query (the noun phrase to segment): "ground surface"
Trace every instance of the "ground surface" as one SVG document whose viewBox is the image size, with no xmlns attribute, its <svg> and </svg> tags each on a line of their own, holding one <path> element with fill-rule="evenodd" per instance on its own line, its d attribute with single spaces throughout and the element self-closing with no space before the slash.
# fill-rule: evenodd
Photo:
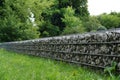
<svg viewBox="0 0 120 80">
<path fill-rule="evenodd" d="M 89 69 L 79 67 L 75 65 L 71 65 L 66 63 L 54 61 L 54 60 L 40 58 L 40 57 L 29 56 L 15 53 L 6 51 L 2 49 L 0 49 L 0 80 L 120 80 L 120 78 L 114 76 L 114 79 L 113 79 L 110 77 L 105 75 L 105 74 L 98 72 L 93 71 Z"/>
</svg>

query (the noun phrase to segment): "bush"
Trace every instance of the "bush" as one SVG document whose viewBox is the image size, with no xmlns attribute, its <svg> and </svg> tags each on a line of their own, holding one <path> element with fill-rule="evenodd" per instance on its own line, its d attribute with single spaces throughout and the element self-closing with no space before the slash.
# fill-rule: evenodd
<svg viewBox="0 0 120 80">
<path fill-rule="evenodd" d="M 96 16 L 90 16 L 86 19 L 83 19 L 83 24 L 85 28 L 86 31 L 90 32 L 91 31 L 95 31 L 101 26 L 102 26 L 100 22 L 99 21 Z"/>
<path fill-rule="evenodd" d="M 120 17 L 116 15 L 110 14 L 103 14 L 98 17 L 98 18 L 101 24 L 104 26 L 109 29 L 112 28 L 120 27 Z"/>
</svg>

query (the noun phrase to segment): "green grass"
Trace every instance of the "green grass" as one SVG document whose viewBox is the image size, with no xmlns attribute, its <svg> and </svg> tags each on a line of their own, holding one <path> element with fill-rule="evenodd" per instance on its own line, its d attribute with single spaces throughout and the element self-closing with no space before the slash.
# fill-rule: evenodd
<svg viewBox="0 0 120 80">
<path fill-rule="evenodd" d="M 71 65 L 66 63 L 56 61 L 48 59 L 44 59 L 39 57 L 30 56 L 21 54 L 18 54 L 13 52 L 9 52 L 2 49 L 0 49 L 0 80 L 120 80 L 120 78 L 114 76 L 114 79 L 111 79 L 111 77 L 105 75 L 105 74 L 98 72 L 98 73 L 89 69 L 80 67 L 75 65 Z"/>
</svg>

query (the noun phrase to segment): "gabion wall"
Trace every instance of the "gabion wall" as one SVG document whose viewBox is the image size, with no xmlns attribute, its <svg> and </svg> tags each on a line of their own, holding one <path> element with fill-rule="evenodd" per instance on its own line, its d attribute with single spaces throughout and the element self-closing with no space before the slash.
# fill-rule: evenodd
<svg viewBox="0 0 120 80">
<path fill-rule="evenodd" d="M 116 66 L 117 70 L 120 70 L 120 32 L 110 31 L 105 31 L 103 32 L 92 33 L 80 34 L 72 35 L 56 37 L 42 38 L 43 39 L 30 40 L 15 42 L 9 42 L 0 44 L 0 47 L 5 48 L 5 49 L 21 53 L 25 53 L 27 54 L 34 55 L 42 57 L 56 59 L 56 60 L 60 60 L 77 64 L 89 66 L 95 67 L 104 68 L 107 66 L 111 66 L 112 61 L 113 62 L 116 62 L 117 64 Z"/>
</svg>

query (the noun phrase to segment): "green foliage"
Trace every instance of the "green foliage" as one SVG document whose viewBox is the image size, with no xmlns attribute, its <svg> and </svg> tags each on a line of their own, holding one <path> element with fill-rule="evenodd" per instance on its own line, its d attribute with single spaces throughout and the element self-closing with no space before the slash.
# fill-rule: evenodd
<svg viewBox="0 0 120 80">
<path fill-rule="evenodd" d="M 120 27 L 120 16 L 119 16 L 116 14 L 110 13 L 112 14 L 103 14 L 98 17 L 99 20 L 102 25 L 109 29 L 110 28 L 115 28 Z"/>
<path fill-rule="evenodd" d="M 82 1 L 80 0 L 76 1 L 72 0 L 52 0 L 46 1 L 48 0 L 43 0 L 37 1 L 39 0 L 34 0 L 29 2 L 32 2 L 32 4 L 36 4 L 32 6 L 31 9 L 35 16 L 37 25 L 38 25 L 40 29 L 39 30 L 40 32 L 44 32 L 45 31 L 46 34 L 46 32 L 50 35 L 48 36 L 58 35 L 62 33 L 65 28 L 66 27 L 67 27 L 70 22 L 70 20 L 68 22 L 67 19 L 70 19 L 68 18 L 73 19 L 72 21 L 71 19 L 72 24 L 71 22 L 70 26 L 74 25 L 73 26 L 77 25 L 78 27 L 81 23 L 81 21 L 78 16 L 84 16 L 88 15 L 87 4 L 87 0 Z M 65 18 L 66 13 L 63 11 L 64 9 L 69 7 L 69 6 L 73 7 L 74 11 L 73 10 L 74 14 L 75 17 L 69 17 L 69 18 L 66 16 Z M 56 33 L 58 34 L 54 33 L 56 34 L 49 33 L 49 30 L 48 29 L 46 30 L 43 31 L 43 27 L 47 28 L 46 27 L 45 24 L 50 24 L 48 25 L 47 26 L 55 28 L 55 27 L 59 28 L 59 32 Z M 44 36 L 42 35 L 41 35 L 42 37 Z M 39 3 L 36 3 L 37 2 Z"/>
<path fill-rule="evenodd" d="M 54 36 L 62 34 L 60 33 L 66 33 L 64 34 L 71 33 L 77 33 L 82 32 L 84 31 L 82 25 L 80 17 L 83 16 L 88 16 L 89 14 L 87 8 L 87 0 L 49 0 L 0 0 L 0 22 L 1 28 L 0 36 L 1 41 L 10 41 L 21 40 L 38 38 L 39 35 L 39 37 Z M 69 28 L 71 28 L 69 32 L 67 32 L 68 27 Z M 33 15 L 32 19 L 30 19 L 32 15 Z M 6 31 L 10 29 L 10 32 Z M 41 36 L 40 34 L 41 32 Z M 72 7 L 69 7 L 70 6 Z M 68 11 L 65 11 L 66 10 Z M 34 21 L 31 21 L 32 20 Z"/>
<path fill-rule="evenodd" d="M 30 11 L 29 13 L 28 8 L 25 4 L 24 6 L 25 2 L 24 1 L 14 0 L 8 1 L 10 0 L 4 0 L 4 3 L 1 7 L 0 5 L 1 11 L 0 9 L 0 14 L 3 14 L 1 15 L 0 16 L 0 41 L 2 42 L 7 41 L 11 41 L 22 40 L 31 39 L 38 38 L 39 36 L 39 32 L 37 31 L 38 29 L 37 27 L 33 26 L 33 22 L 32 24 L 29 19 L 30 15 L 29 17 Z"/>
<path fill-rule="evenodd" d="M 2 49 L 0 49 L 0 80 L 116 80 L 120 80 L 120 78 L 116 76 L 114 77 L 116 78 L 112 79 L 111 78 L 110 76 L 106 76 L 105 74 L 98 72 L 93 71 L 87 68 L 85 68 L 79 67 L 75 65 L 71 65 L 61 62 L 54 61 L 49 59 L 44 59 L 39 57 L 23 55 L 18 54 L 13 52 L 9 52 Z"/>
<path fill-rule="evenodd" d="M 20 22 L 20 21 L 16 16 L 12 15 L 10 16 L 9 16 L 3 20 L 0 20 L 0 23 L 3 23 L 1 24 L 0 25 L 1 26 L 0 29 L 0 40 L 1 42 L 6 41 L 4 42 L 8 41 L 6 42 L 10 41 L 23 40 L 27 39 L 31 39 L 38 38 L 39 37 L 39 33 L 37 31 L 37 27 L 33 27 L 32 24 L 27 24 L 29 25 L 21 23 Z"/>
<path fill-rule="evenodd" d="M 46 22 L 40 27 L 41 37 L 46 37 L 59 35 L 59 31 L 60 33 L 59 28 L 59 27 L 53 25 L 48 22 L 47 24 Z"/>
<path fill-rule="evenodd" d="M 101 23 L 99 21 L 96 16 L 89 16 L 88 18 L 83 20 L 83 24 L 87 32 L 88 30 L 88 32 L 91 31 L 96 30 L 102 27 Z M 105 28 L 104 27 L 104 29 L 105 29 Z"/>
<path fill-rule="evenodd" d="M 62 34 L 68 34 L 75 33 L 79 33 L 84 31 L 84 28 L 82 26 L 82 21 L 80 20 L 81 19 L 75 16 L 75 11 L 71 8 L 73 7 L 66 7 L 68 8 L 63 8 L 63 12 L 64 18 L 62 18 L 62 21 L 65 23 L 66 27 L 63 32 Z"/>
<path fill-rule="evenodd" d="M 0 41 L 12 41 L 13 39 L 13 41 L 18 39 L 21 34 L 19 29 L 21 24 L 19 22 L 19 20 L 16 20 L 16 17 L 12 15 L 10 16 L 9 16 L 6 18 L 2 20 L 0 20 L 0 24 L 1 22 L 0 27 L 1 25 L 0 30 Z M 19 24 L 15 24 L 18 23 L 19 23 Z"/>
<path fill-rule="evenodd" d="M 5 0 L 0 0 L 0 6 L 4 6 Z"/>
<path fill-rule="evenodd" d="M 59 4 L 59 8 L 68 8 L 66 7 L 70 6 L 75 10 L 75 14 L 79 16 L 88 16 L 89 14 L 87 7 L 88 7 L 87 4 L 87 0 L 58 0 L 59 2 L 58 6 Z"/>
<path fill-rule="evenodd" d="M 32 39 L 39 38 L 40 33 L 36 30 L 38 30 L 38 27 L 34 26 L 31 24 L 26 24 L 23 26 L 27 28 L 21 30 L 21 40 L 27 40 Z"/>
<path fill-rule="evenodd" d="M 62 23 L 60 19 L 61 15 L 60 12 L 56 7 L 56 6 L 58 2 L 55 0 L 48 0 L 50 1 L 46 0 L 32 0 L 34 1 L 29 0 L 27 1 L 30 1 L 31 6 L 30 7 L 30 8 L 33 13 L 35 17 L 35 22 L 39 28 L 39 30 L 41 33 L 40 37 L 44 37 L 53 36 L 59 35 L 60 31 L 59 29 L 59 25 L 62 25 Z"/>
<path fill-rule="evenodd" d="M 45 37 L 49 37 L 50 36 L 48 32 L 47 31 L 43 31 L 42 36 Z"/>
<path fill-rule="evenodd" d="M 111 65 L 111 67 L 106 67 L 104 70 L 105 74 L 106 73 L 108 72 L 111 78 L 114 79 L 116 78 L 114 77 L 113 73 L 116 69 L 117 63 L 116 62 L 112 62 Z"/>
<path fill-rule="evenodd" d="M 97 30 L 98 31 L 106 30 L 108 29 L 104 26 L 99 26 Z"/>
<path fill-rule="evenodd" d="M 120 17 L 120 12 L 111 12 L 110 15 L 114 15 L 115 16 Z"/>
<path fill-rule="evenodd" d="M 61 10 L 57 10 L 56 13 L 55 11 L 51 17 L 51 21 L 50 19 L 51 23 L 52 24 L 59 27 L 60 31 L 63 31 L 64 27 L 65 29 L 65 24 L 62 20 L 63 16 L 63 14 Z"/>
<path fill-rule="evenodd" d="M 26 5 L 29 5 L 29 9 L 32 11 L 35 16 L 35 21 L 37 24 L 41 23 L 42 19 L 43 20 L 49 19 L 53 12 L 55 10 L 54 5 L 58 4 L 57 3 L 57 1 L 55 0 L 26 0 Z M 54 10 L 52 10 L 53 8 Z M 49 18 L 47 18 L 48 16 Z M 42 15 L 43 14 L 45 15 Z"/>
<path fill-rule="evenodd" d="M 75 15 L 74 9 L 73 11 L 72 7 L 66 7 L 68 8 L 63 8 L 63 12 L 64 18 L 62 18 L 63 23 L 64 22 L 66 26 L 71 27 L 79 26 L 81 22 L 80 23 L 80 19 L 73 15 Z"/>
<path fill-rule="evenodd" d="M 67 27 L 63 30 L 62 35 L 67 34 L 73 34 L 80 33 L 84 32 L 84 28 L 80 26 L 75 26 L 77 27 Z"/>
</svg>

